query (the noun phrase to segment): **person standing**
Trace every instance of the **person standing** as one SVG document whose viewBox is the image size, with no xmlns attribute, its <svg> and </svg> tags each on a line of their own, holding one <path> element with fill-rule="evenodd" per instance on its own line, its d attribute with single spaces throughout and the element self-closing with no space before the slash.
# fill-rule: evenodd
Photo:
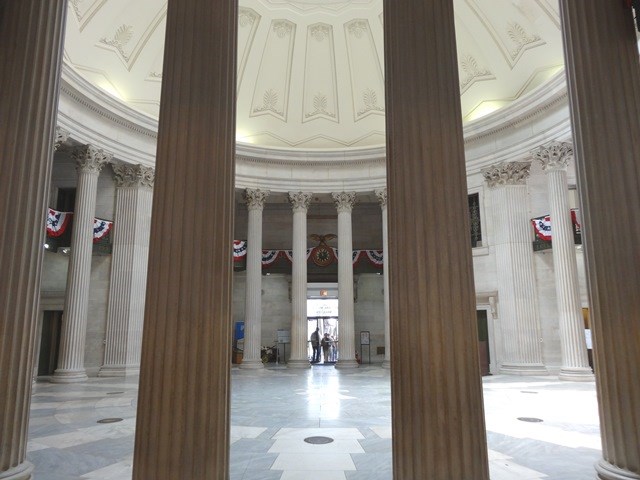
<svg viewBox="0 0 640 480">
<path fill-rule="evenodd" d="M 313 350 L 312 358 L 311 363 L 318 363 L 320 360 L 320 337 L 319 328 L 315 328 L 317 329 L 311 335 L 310 340 Z"/>
<path fill-rule="evenodd" d="M 328 332 L 324 334 L 324 336 L 321 341 L 321 345 L 323 353 L 323 359 L 324 363 L 328 363 L 329 359 L 329 355 L 331 344 L 332 342 Z"/>
</svg>

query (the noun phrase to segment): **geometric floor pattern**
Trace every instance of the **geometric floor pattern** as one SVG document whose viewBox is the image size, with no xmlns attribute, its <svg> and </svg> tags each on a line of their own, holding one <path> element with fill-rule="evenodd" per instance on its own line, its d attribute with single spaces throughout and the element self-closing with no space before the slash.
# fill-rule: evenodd
<svg viewBox="0 0 640 480">
<path fill-rule="evenodd" d="M 281 366 L 258 371 L 232 369 L 230 480 L 392 480 L 390 389 L 389 371 L 377 366 L 365 366 L 353 371 L 337 370 L 329 366 L 318 365 L 308 370 L 289 370 Z M 578 383 L 560 381 L 553 377 L 518 377 L 498 375 L 483 379 L 489 462 L 492 480 L 582 480 L 595 478 L 593 465 L 601 455 L 595 387 L 594 382 Z M 40 381 L 34 386 L 30 420 L 28 458 L 35 465 L 34 480 L 127 480 L 131 479 L 137 386 L 137 376 L 124 379 L 92 378 L 81 384 L 56 384 Z M 322 444 L 306 443 L 305 437 L 330 437 L 333 442 Z M 96 423 L 99 419 L 122 418 L 116 423 Z M 538 418 L 542 422 L 524 422 L 518 418 Z"/>
</svg>

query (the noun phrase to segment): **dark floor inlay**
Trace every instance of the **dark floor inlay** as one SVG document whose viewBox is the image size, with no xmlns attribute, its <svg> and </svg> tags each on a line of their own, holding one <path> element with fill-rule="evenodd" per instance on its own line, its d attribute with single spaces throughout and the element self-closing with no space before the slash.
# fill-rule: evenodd
<svg viewBox="0 0 640 480">
<path fill-rule="evenodd" d="M 98 420 L 97 423 L 104 423 L 102 424 L 109 423 L 114 423 L 118 422 L 123 421 L 123 418 L 113 417 L 115 418 L 106 418 Z"/>
<path fill-rule="evenodd" d="M 531 417 L 518 417 L 517 419 L 524 422 L 530 422 L 534 423 L 539 422 L 543 422 L 543 420 L 539 418 Z"/>
<path fill-rule="evenodd" d="M 303 440 L 307 443 L 314 444 L 326 444 L 330 443 L 334 441 L 332 438 L 323 436 L 311 436 L 313 437 L 308 437 Z"/>
<path fill-rule="evenodd" d="M 122 394 L 126 393 L 123 391 L 114 391 L 112 392 L 107 392 L 107 395 L 111 395 Z"/>
</svg>

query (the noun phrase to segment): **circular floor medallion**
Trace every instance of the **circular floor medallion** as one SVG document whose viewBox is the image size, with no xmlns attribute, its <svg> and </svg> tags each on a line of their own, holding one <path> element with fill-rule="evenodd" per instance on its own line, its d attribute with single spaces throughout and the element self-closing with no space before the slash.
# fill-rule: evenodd
<svg viewBox="0 0 640 480">
<path fill-rule="evenodd" d="M 323 436 L 311 436 L 313 437 L 308 437 L 303 440 L 307 443 L 319 445 L 322 444 L 326 444 L 330 443 L 334 441 L 332 438 Z"/>
<path fill-rule="evenodd" d="M 539 418 L 531 417 L 518 417 L 517 419 L 524 422 L 529 422 L 534 423 L 543 422 L 543 420 Z"/>
<path fill-rule="evenodd" d="M 114 391 L 112 392 L 108 392 L 105 394 L 110 395 L 122 394 L 126 393 L 123 391 Z"/>
<path fill-rule="evenodd" d="M 106 418 L 98 420 L 97 423 L 105 424 L 110 423 L 116 423 L 124 420 L 121 418 L 113 417 L 115 418 Z"/>
<path fill-rule="evenodd" d="M 539 392 L 533 391 L 521 391 L 521 393 L 533 394 L 537 394 Z"/>
</svg>

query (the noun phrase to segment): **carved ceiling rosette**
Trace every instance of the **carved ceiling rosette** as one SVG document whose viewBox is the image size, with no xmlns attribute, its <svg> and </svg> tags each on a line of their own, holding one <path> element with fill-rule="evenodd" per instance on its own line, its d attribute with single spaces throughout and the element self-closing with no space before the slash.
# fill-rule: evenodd
<svg viewBox="0 0 640 480">
<path fill-rule="evenodd" d="M 522 161 L 520 162 L 510 162 L 498 164 L 481 170 L 482 175 L 490 188 L 494 188 L 499 186 L 514 185 L 524 185 L 530 174 L 531 162 L 529 161 Z"/>
<path fill-rule="evenodd" d="M 313 194 L 309 192 L 289 192 L 288 197 L 291 204 L 294 212 L 304 211 L 305 212 L 307 211 L 311 201 Z"/>
<path fill-rule="evenodd" d="M 336 208 L 339 213 L 346 212 L 350 213 L 352 210 L 356 200 L 356 192 L 340 192 L 338 193 L 332 193 L 332 197 L 334 200 Z"/>
<path fill-rule="evenodd" d="M 569 142 L 563 142 L 553 141 L 536 149 L 531 152 L 534 159 L 541 163 L 543 171 L 562 170 L 566 168 L 569 162 L 573 157 L 573 145 Z"/>
<path fill-rule="evenodd" d="M 95 174 L 97 175 L 106 164 L 111 162 L 113 158 L 113 154 L 97 148 L 92 145 L 84 145 L 76 147 L 72 151 L 72 156 L 75 160 L 78 171 Z"/>
<path fill-rule="evenodd" d="M 115 180 L 116 186 L 120 188 L 141 187 L 153 188 L 155 177 L 155 169 L 141 165 L 133 165 L 121 163 L 111 165 L 115 174 Z"/>
<path fill-rule="evenodd" d="M 267 198 L 271 192 L 268 190 L 256 189 L 246 188 L 243 194 L 243 197 L 247 206 L 248 210 L 262 210 Z"/>
</svg>

